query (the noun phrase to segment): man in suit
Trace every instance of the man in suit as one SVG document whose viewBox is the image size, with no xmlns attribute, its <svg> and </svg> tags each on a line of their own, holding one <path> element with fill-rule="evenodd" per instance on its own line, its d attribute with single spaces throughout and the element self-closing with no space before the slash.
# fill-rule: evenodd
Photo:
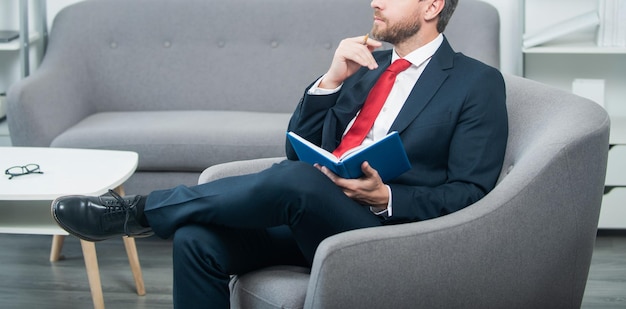
<svg viewBox="0 0 626 309">
<path fill-rule="evenodd" d="M 322 240 L 332 235 L 349 230 L 430 219 L 457 211 L 479 200 L 494 187 L 502 165 L 508 132 L 504 82 L 498 70 L 453 51 L 442 33 L 458 0 L 373 0 L 374 22 L 371 40 L 364 36 L 345 39 L 340 43 L 327 73 L 309 86 L 291 118 L 287 129 L 330 151 L 342 148 L 353 128 L 361 126 L 359 119 L 381 75 L 398 59 L 406 64 L 397 74 L 390 93 L 383 98 L 384 104 L 360 144 L 373 143 L 392 131 L 398 131 L 412 166 L 408 172 L 385 183 L 367 162 L 362 163 L 363 177 L 356 179 L 342 179 L 324 167 L 300 162 L 288 141 L 286 147 L 287 160 L 258 173 L 221 179 L 203 185 L 156 191 L 146 196 L 63 197 L 53 202 L 52 211 L 58 223 L 72 234 L 87 240 L 97 241 L 121 235 L 142 236 L 154 233 L 163 238 L 173 236 L 174 276 L 174 304 L 181 308 L 205 307 L 228 308 L 230 276 L 276 264 L 310 265 L 317 247 Z M 382 45 L 381 40 L 394 45 L 393 51 L 373 51 Z M 372 268 L 381 261 L 372 261 Z"/>
</svg>

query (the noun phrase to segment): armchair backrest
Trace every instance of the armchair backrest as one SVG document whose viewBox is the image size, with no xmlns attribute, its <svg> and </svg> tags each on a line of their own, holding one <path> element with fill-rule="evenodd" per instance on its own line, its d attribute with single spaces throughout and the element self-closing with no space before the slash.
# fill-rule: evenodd
<svg viewBox="0 0 626 309">
<path fill-rule="evenodd" d="M 493 67 L 500 68 L 500 20 L 498 10 L 492 5 L 486 2 L 473 0 L 460 0 L 456 9 L 444 33 L 450 42 L 453 48 L 457 51 L 479 60 Z"/>
<path fill-rule="evenodd" d="M 95 111 L 166 110 L 192 110 L 199 109 L 292 112 L 305 86 L 325 72 L 339 43 L 343 38 L 362 35 L 370 31 L 372 24 L 372 9 L 367 2 L 359 0 L 287 0 L 230 0 L 226 1 L 208 0 L 88 0 L 67 7 L 56 16 L 50 34 L 48 51 L 40 69 L 59 64 L 73 76 L 80 77 Z M 447 31 L 454 48 L 496 67 L 499 65 L 499 45 L 496 9 L 488 4 L 473 0 L 465 0 L 460 3 Z M 471 41 L 461 34 L 466 32 L 467 23 L 477 19 L 491 21 L 488 26 L 475 30 Z"/>
</svg>

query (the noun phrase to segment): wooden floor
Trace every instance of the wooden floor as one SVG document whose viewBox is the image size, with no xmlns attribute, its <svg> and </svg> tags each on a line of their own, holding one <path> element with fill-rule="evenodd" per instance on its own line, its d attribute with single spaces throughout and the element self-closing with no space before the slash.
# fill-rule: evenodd
<svg viewBox="0 0 626 309">
<path fill-rule="evenodd" d="M 593 257 L 582 306 L 584 308 L 622 308 L 626 308 L 626 231 L 621 230 L 619 231 L 601 231 L 596 239 Z"/>
<path fill-rule="evenodd" d="M 64 308 L 91 308 L 92 304 L 79 241 L 73 237 L 67 237 L 63 251 L 65 259 L 54 263 L 48 262 L 51 236 L 17 235 L 0 235 L 0 308 L 6 309 L 21 308 Z M 133 280 L 121 239 L 96 243 L 105 302 L 108 308 L 172 308 L 171 242 L 154 238 L 136 239 L 147 292 L 146 296 L 137 296 L 134 291 Z M 598 236 L 586 291 L 582 308 L 626 308 L 626 231 L 602 233 Z"/>
<path fill-rule="evenodd" d="M 0 309 L 33 308 L 66 308 L 93 308 L 81 247 L 78 238 L 67 236 L 63 248 L 63 260 L 52 263 L 48 261 L 51 241 L 51 236 L 20 235 L 0 234 Z M 102 285 L 106 307 L 123 309 L 134 308 L 172 308 L 172 271 L 171 242 L 150 237 L 136 240 L 147 294 L 139 297 L 135 291 L 134 282 L 122 240 L 112 240 L 96 243 Z"/>
</svg>

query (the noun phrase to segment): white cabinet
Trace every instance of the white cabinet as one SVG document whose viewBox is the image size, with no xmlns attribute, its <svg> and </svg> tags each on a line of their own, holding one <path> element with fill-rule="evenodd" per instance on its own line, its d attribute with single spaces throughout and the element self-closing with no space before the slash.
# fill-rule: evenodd
<svg viewBox="0 0 626 309">
<path fill-rule="evenodd" d="M 602 211 L 599 223 L 599 227 L 603 228 L 620 229 L 624 229 L 626 224 L 624 221 L 626 221 L 626 193 L 626 145 L 622 144 L 613 145 L 609 151 L 608 167 L 605 184 L 606 186 L 602 207 Z"/>
<path fill-rule="evenodd" d="M 605 194 L 600 217 L 599 228 L 607 228 L 626 229 L 626 47 L 599 47 L 596 43 L 597 26 L 587 28 L 571 33 L 537 46 L 522 49 L 524 60 L 524 76 L 571 92 L 574 79 L 604 79 L 604 105 L 611 117 L 610 150 Z M 599 0 L 526 0 L 522 11 L 525 33 L 535 33 L 543 29 L 550 30 L 551 26 L 580 15 L 598 9 Z"/>
</svg>

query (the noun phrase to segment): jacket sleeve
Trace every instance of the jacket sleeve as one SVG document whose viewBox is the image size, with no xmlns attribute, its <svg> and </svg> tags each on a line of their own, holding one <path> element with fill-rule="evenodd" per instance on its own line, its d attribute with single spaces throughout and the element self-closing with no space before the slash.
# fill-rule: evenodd
<svg viewBox="0 0 626 309">
<path fill-rule="evenodd" d="M 316 145 L 321 146 L 324 126 L 330 109 L 334 106 L 339 95 L 339 92 L 327 95 L 309 95 L 308 92 L 311 86 L 308 86 L 298 104 L 290 120 L 288 127 L 288 131 L 292 131 Z M 286 138 L 286 155 L 289 160 L 299 160 L 289 141 Z"/>
</svg>

